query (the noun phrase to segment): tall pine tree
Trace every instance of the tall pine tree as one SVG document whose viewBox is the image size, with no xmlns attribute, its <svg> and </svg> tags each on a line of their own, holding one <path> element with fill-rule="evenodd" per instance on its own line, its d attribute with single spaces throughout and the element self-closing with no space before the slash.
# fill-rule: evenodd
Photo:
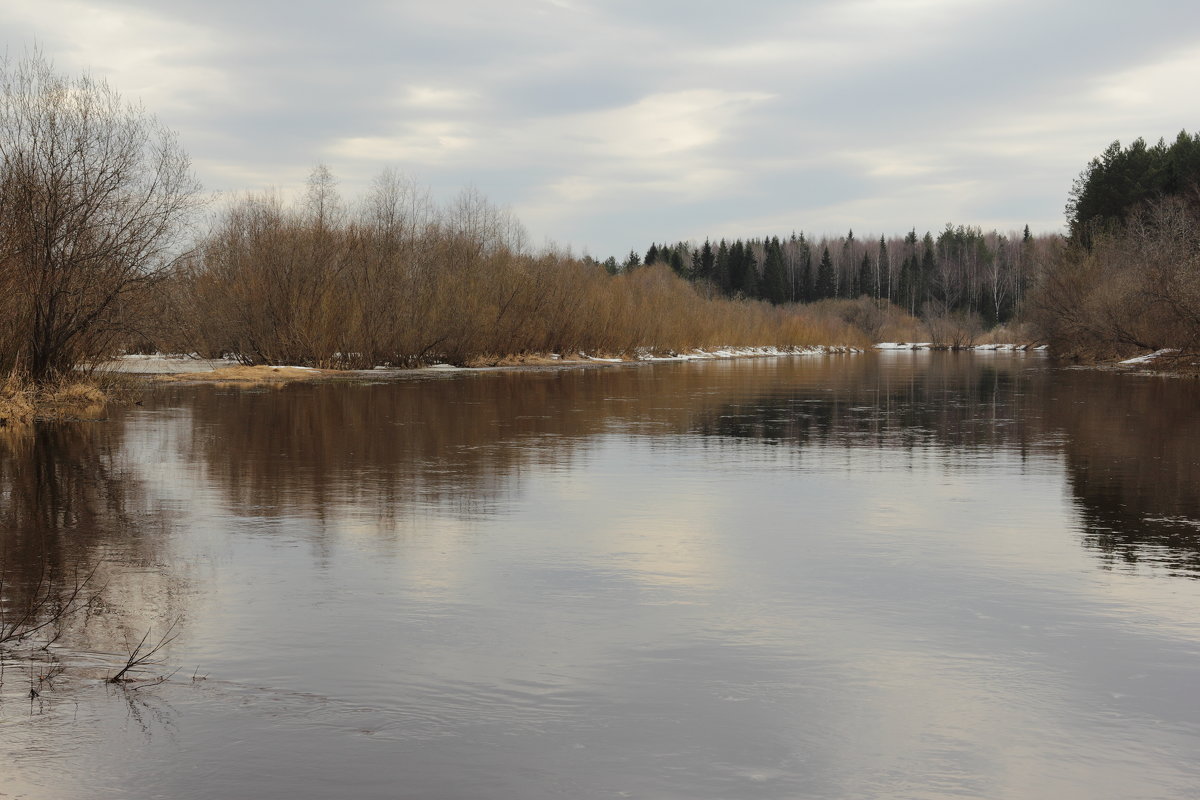
<svg viewBox="0 0 1200 800">
<path fill-rule="evenodd" d="M 817 272 L 813 295 L 813 300 L 820 300 L 835 297 L 835 283 L 833 263 L 827 245 L 823 251 Z"/>
<path fill-rule="evenodd" d="M 790 295 L 786 272 L 782 247 L 778 238 L 773 238 L 766 243 L 766 252 L 764 261 L 761 292 L 761 296 L 772 303 L 777 305 L 788 301 Z"/>
</svg>

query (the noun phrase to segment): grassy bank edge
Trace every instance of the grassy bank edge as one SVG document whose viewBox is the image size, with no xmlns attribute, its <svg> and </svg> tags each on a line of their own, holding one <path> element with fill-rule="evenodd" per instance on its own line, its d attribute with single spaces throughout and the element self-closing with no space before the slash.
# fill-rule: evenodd
<svg viewBox="0 0 1200 800">
<path fill-rule="evenodd" d="M 143 388 L 136 376 L 116 373 L 92 372 L 39 384 L 33 382 L 20 373 L 11 373 L 0 381 L 0 430 L 25 428 L 36 421 L 67 420 L 86 420 L 103 418 L 110 403 L 133 403 Z"/>
</svg>

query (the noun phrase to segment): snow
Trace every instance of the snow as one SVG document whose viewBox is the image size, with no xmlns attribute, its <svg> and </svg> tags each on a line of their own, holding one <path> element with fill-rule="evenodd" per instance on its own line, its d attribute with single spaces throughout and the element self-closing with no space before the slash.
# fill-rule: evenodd
<svg viewBox="0 0 1200 800">
<path fill-rule="evenodd" d="M 170 374 L 207 372 L 237 363 L 226 359 L 203 359 L 194 354 L 188 355 L 155 353 L 153 354 L 132 354 L 124 355 L 115 360 L 98 364 L 98 369 L 111 372 L 142 374 Z"/>
<path fill-rule="evenodd" d="M 1174 353 L 1178 353 L 1179 349 L 1163 348 L 1151 353 L 1121 361 L 1120 364 L 1131 365 L 1148 363 L 1162 356 Z"/>
<path fill-rule="evenodd" d="M 1033 347 L 1029 345 L 1012 343 L 992 343 L 966 346 L 957 349 L 969 350 L 980 352 L 1014 352 L 1030 350 L 1045 350 L 1046 346 Z M 909 343 L 905 342 L 882 342 L 874 345 L 875 350 L 889 351 L 928 350 L 938 347 L 934 343 L 928 342 Z"/>
</svg>

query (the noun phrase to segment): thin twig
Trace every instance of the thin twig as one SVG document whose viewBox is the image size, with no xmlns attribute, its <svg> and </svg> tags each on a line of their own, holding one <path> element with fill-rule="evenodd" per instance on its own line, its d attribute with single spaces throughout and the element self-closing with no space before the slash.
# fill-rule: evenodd
<svg viewBox="0 0 1200 800">
<path fill-rule="evenodd" d="M 176 630 L 180 620 L 176 618 L 168 627 L 156 644 L 148 649 L 143 650 L 151 632 L 150 628 L 143 636 L 136 647 L 129 653 L 125 666 L 107 680 L 111 683 L 120 683 L 127 680 L 124 676 L 132 670 L 153 664 L 162 663 L 154 657 L 177 638 L 180 634 Z"/>
</svg>

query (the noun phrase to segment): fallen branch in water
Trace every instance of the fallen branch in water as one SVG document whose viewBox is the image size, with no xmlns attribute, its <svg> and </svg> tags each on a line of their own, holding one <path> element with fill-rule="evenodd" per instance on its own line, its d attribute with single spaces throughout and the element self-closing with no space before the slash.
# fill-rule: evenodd
<svg viewBox="0 0 1200 800">
<path fill-rule="evenodd" d="M 148 629 L 139 642 L 128 655 L 125 665 L 115 674 L 108 679 L 108 683 L 120 683 L 129 682 L 136 679 L 124 677 L 131 671 L 152 665 L 158 665 L 162 663 L 162 659 L 157 657 L 160 652 L 178 638 L 179 633 L 176 629 L 179 623 L 179 618 L 175 618 L 168 627 L 156 644 L 147 648 L 147 643 L 152 629 Z M 156 685 L 166 681 L 170 676 L 161 676 L 150 685 Z"/>
<path fill-rule="evenodd" d="M 60 594 L 58 581 L 52 570 L 47 569 L 40 575 L 29 600 L 13 613 L 0 604 L 0 644 L 19 643 L 59 623 L 76 613 L 92 605 L 100 596 L 100 592 L 84 593 L 96 573 L 94 568 L 81 580 L 77 574 L 73 586 L 64 594 Z M 57 640 L 60 632 L 56 630 L 41 646 L 46 649 Z M 5 584 L 0 578 L 0 600 L 4 595 Z"/>
</svg>

